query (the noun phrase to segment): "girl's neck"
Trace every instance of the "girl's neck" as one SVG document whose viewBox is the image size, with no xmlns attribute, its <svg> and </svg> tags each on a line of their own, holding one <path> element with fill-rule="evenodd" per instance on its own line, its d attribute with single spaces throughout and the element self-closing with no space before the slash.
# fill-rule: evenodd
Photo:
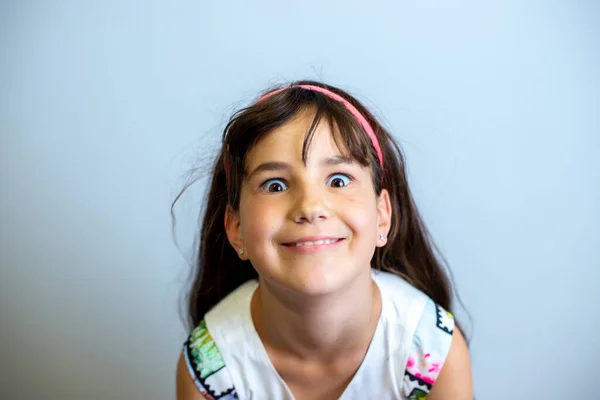
<svg viewBox="0 0 600 400">
<path fill-rule="evenodd" d="M 255 293 L 252 299 L 251 309 L 255 327 L 265 346 L 279 352 L 291 354 L 301 359 L 326 362 L 331 362 L 350 352 L 362 352 L 369 344 L 378 322 L 381 311 L 381 297 L 378 287 L 371 278 L 369 269 L 368 275 L 362 275 L 356 279 L 350 285 L 339 292 L 313 298 L 281 292 L 261 280 L 259 289 Z"/>
</svg>

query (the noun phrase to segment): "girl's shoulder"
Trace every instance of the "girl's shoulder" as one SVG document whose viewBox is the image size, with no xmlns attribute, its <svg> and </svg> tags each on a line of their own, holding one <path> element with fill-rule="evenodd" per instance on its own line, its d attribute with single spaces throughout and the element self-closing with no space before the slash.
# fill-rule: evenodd
<svg viewBox="0 0 600 400">
<path fill-rule="evenodd" d="M 407 399 L 420 399 L 430 392 L 439 375 L 449 353 L 455 327 L 454 316 L 428 298 L 422 312 L 413 335 L 404 371 L 403 393 Z"/>
<path fill-rule="evenodd" d="M 226 365 L 221 352 L 226 349 L 219 350 L 217 343 L 222 345 L 224 341 L 234 347 L 238 347 L 239 343 L 244 341 L 251 324 L 249 305 L 251 297 L 258 284 L 254 279 L 243 284 L 227 296 L 205 315 L 204 319 L 194 328 L 183 346 L 183 353 L 189 373 L 195 385 L 207 400 L 230 400 L 239 398 L 233 383 L 233 378 L 229 369 Z"/>
<path fill-rule="evenodd" d="M 403 341 L 395 344 L 391 348 L 409 348 L 407 354 L 399 355 L 399 361 L 404 369 L 404 374 L 402 382 L 402 392 L 405 399 L 416 399 L 424 397 L 429 393 L 438 377 L 450 350 L 455 326 L 454 316 L 422 292 L 415 288 L 402 278 L 392 273 L 380 271 L 373 271 L 373 278 L 379 286 L 382 296 L 384 316 L 388 330 L 387 335 L 394 340 Z"/>
<path fill-rule="evenodd" d="M 233 385 L 232 379 L 221 355 L 211 335 L 208 330 L 205 320 L 202 320 L 198 326 L 193 330 L 184 344 L 183 349 L 183 354 L 187 367 L 189 373 L 200 393 L 208 400 L 213 400 L 218 399 L 227 400 L 238 399 L 238 396 Z"/>
</svg>

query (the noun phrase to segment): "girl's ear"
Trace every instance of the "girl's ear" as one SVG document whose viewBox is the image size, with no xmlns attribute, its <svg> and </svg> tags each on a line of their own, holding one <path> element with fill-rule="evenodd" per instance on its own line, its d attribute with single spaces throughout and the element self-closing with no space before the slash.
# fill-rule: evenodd
<svg viewBox="0 0 600 400">
<path fill-rule="evenodd" d="M 377 200 L 378 228 L 378 234 L 377 247 L 383 247 L 387 242 L 387 238 L 389 231 L 391 227 L 392 215 L 392 210 L 389 192 L 383 188 Z"/>
<path fill-rule="evenodd" d="M 248 257 L 243 238 L 241 233 L 239 213 L 233 209 L 230 205 L 227 205 L 225 213 L 224 224 L 225 229 L 229 242 L 232 246 L 238 255 L 240 259 L 244 260 L 248 260 Z"/>
</svg>

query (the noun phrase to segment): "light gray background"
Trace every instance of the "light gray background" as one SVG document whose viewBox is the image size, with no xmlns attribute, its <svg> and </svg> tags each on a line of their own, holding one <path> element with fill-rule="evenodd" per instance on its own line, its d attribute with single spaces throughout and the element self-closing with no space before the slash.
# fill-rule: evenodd
<svg viewBox="0 0 600 400">
<path fill-rule="evenodd" d="M 0 189 L 0 309 L 1 399 L 165 399 L 174 397 L 174 368 L 178 351 L 186 335 L 178 316 L 177 303 L 197 225 L 196 219 L 203 191 L 202 183 L 177 207 L 179 251 L 172 241 L 169 206 L 190 167 L 203 164 L 214 149 L 227 116 L 268 85 L 302 78 L 320 79 L 350 90 L 379 114 L 405 147 L 413 191 L 430 229 L 451 264 L 460 292 L 474 319 L 472 354 L 476 392 L 481 400 L 600 398 L 596 377 L 600 348 L 599 278 L 600 256 L 600 3 L 593 1 L 313 1 L 293 2 L 271 1 L 2 1 L 0 21 Z"/>
</svg>

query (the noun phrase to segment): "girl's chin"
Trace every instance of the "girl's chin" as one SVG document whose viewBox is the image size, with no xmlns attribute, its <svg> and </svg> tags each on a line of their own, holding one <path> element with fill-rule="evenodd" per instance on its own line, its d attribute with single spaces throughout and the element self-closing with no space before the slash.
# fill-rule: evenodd
<svg viewBox="0 0 600 400">
<path fill-rule="evenodd" d="M 343 289 L 344 286 L 348 284 L 354 274 L 350 271 L 344 273 L 337 268 L 331 266 L 331 264 L 327 265 L 313 265 L 305 267 L 303 271 L 299 271 L 298 268 L 276 274 L 269 274 L 268 283 L 285 290 L 291 291 L 297 294 L 302 294 L 312 296 L 331 294 Z"/>
</svg>

